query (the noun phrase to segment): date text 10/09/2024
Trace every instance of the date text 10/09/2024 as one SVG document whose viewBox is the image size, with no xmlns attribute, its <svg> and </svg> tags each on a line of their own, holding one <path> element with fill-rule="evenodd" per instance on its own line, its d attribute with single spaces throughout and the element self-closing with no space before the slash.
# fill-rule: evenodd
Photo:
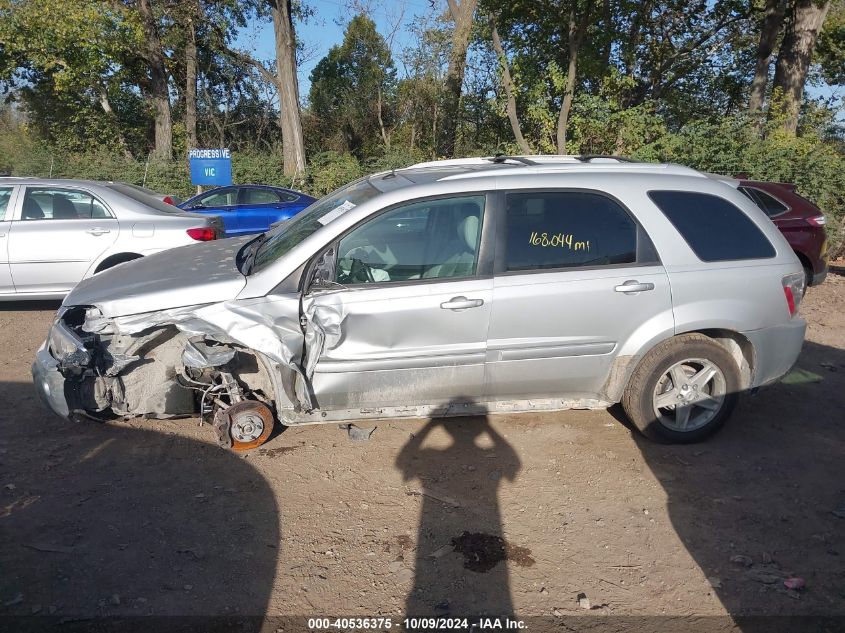
<svg viewBox="0 0 845 633">
<path fill-rule="evenodd" d="M 444 618 L 430 617 L 409 617 L 396 620 L 383 617 L 366 617 L 334 618 L 308 618 L 308 629 L 313 630 L 340 630 L 345 631 L 360 630 L 385 631 L 393 629 L 409 631 L 445 631 L 450 630 L 465 631 L 523 630 L 527 628 L 523 620 L 505 617 Z"/>
</svg>

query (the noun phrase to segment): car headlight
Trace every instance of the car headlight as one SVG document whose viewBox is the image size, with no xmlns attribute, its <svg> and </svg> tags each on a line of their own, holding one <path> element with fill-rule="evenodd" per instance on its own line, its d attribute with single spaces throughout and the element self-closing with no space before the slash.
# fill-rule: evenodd
<svg viewBox="0 0 845 633">
<path fill-rule="evenodd" d="M 48 337 L 48 344 L 50 352 L 55 359 L 59 361 L 61 366 L 83 368 L 89 366 L 92 360 L 91 355 L 82 342 L 62 321 L 57 319 L 51 328 Z"/>
</svg>

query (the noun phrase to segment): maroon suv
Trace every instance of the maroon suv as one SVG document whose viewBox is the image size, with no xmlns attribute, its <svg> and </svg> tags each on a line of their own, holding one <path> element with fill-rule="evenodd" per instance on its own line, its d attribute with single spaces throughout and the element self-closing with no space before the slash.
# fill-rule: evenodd
<svg viewBox="0 0 845 633">
<path fill-rule="evenodd" d="M 739 190 L 755 202 L 772 220 L 785 237 L 803 265 L 806 275 L 807 286 L 819 285 L 825 279 L 828 268 L 827 241 L 825 231 L 825 217 L 820 209 L 796 192 L 796 186 L 791 184 L 741 180 Z"/>
</svg>

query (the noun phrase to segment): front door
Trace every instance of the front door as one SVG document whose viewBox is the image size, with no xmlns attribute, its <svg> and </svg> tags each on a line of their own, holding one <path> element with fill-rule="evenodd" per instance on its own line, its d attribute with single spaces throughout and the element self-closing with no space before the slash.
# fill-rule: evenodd
<svg viewBox="0 0 845 633">
<path fill-rule="evenodd" d="M 668 277 L 644 231 L 621 205 L 603 194 L 584 191 L 533 191 L 506 193 L 497 255 L 487 367 L 491 399 L 523 399 L 594 398 L 602 390 L 615 358 L 631 344 L 655 332 L 673 329 L 672 305 Z"/>
<path fill-rule="evenodd" d="M 223 222 L 225 234 L 229 237 L 241 234 L 240 224 L 238 212 L 238 188 L 229 186 L 213 189 L 194 200 L 185 210 L 195 213 L 219 216 Z"/>
<path fill-rule="evenodd" d="M 338 345 L 321 353 L 311 383 L 319 408 L 339 410 L 426 405 L 438 406 L 480 400 L 483 395 L 485 353 L 492 294 L 492 281 L 485 265 L 486 238 L 482 239 L 486 201 L 484 195 L 468 195 L 420 201 L 395 207 L 353 229 L 338 241 L 334 288 L 313 291 L 308 298 L 319 305 L 341 306 L 341 334 Z"/>
<path fill-rule="evenodd" d="M 20 208 L 12 224 L 9 235 L 9 259 L 12 276 L 17 293 L 36 292 L 67 292 L 81 280 L 92 265 L 117 239 L 119 228 L 118 222 L 101 202 L 89 193 L 80 189 L 49 187 L 25 187 Z"/>
</svg>

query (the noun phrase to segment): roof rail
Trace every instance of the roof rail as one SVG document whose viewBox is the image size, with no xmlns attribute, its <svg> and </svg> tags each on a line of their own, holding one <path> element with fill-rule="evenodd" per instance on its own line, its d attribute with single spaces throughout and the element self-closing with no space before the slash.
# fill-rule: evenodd
<svg viewBox="0 0 845 633">
<path fill-rule="evenodd" d="M 614 160 L 621 163 L 634 163 L 634 160 L 624 157 L 612 155 L 590 154 L 583 155 L 574 156 L 578 161 L 588 163 L 595 159 L 608 160 Z"/>
<path fill-rule="evenodd" d="M 500 164 L 509 161 L 514 161 L 529 166 L 538 166 L 537 162 L 522 156 L 501 155 L 500 154 L 492 157 L 485 157 L 483 160 L 489 161 L 496 164 Z"/>
</svg>

